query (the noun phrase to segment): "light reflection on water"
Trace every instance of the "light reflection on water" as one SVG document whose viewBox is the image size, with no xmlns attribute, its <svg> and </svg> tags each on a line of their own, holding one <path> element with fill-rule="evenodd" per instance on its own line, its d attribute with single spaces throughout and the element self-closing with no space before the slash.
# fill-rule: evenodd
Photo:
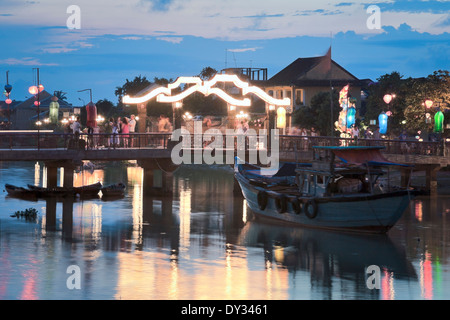
<svg viewBox="0 0 450 320">
<path fill-rule="evenodd" d="M 385 236 L 367 236 L 287 227 L 256 221 L 242 198 L 233 194 L 233 175 L 225 168 L 188 167 L 180 169 L 173 174 L 173 195 L 158 196 L 146 194 L 142 184 L 143 169 L 134 165 L 111 163 L 99 170 L 78 172 L 73 178 L 76 185 L 90 184 L 99 181 L 106 185 L 122 181 L 127 184 L 126 197 L 113 201 L 98 199 L 75 202 L 41 200 L 33 202 L 6 197 L 4 192 L 0 201 L 0 299 L 262 299 L 290 300 L 297 299 L 449 299 L 448 253 L 449 239 L 446 224 L 450 198 L 446 196 L 420 198 L 413 201 L 400 222 Z M 0 163 L 0 184 L 46 184 L 43 178 L 44 166 L 28 163 L 10 164 Z M 66 271 L 69 265 L 78 265 L 82 273 L 80 290 L 68 290 L 66 283 L 69 275 Z M 380 289 L 368 289 L 366 267 L 377 264 L 381 269 Z M 38 221 L 28 222 L 9 217 L 14 211 L 35 207 L 40 213 Z"/>
</svg>

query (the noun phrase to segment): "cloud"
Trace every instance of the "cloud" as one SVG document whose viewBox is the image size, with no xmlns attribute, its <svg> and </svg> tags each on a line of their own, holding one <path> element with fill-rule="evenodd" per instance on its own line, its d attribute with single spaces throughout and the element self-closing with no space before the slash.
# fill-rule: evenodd
<svg viewBox="0 0 450 320">
<path fill-rule="evenodd" d="M 9 58 L 0 60 L 0 65 L 14 65 L 33 66 L 56 66 L 59 64 L 53 63 L 44 63 L 39 61 L 38 59 L 30 57 L 25 57 L 20 59 L 14 58 Z"/>
<path fill-rule="evenodd" d="M 263 13 L 265 14 L 254 15 L 246 16 L 242 16 L 230 17 L 233 18 L 255 18 L 259 19 L 264 18 L 280 18 L 285 16 L 285 14 L 267 14 Z"/>
<path fill-rule="evenodd" d="M 63 47 L 74 41 L 109 35 L 128 37 L 161 37 L 165 35 L 173 35 L 176 39 L 159 39 L 179 44 L 180 38 L 188 36 L 235 41 L 244 40 L 263 40 L 287 37 L 308 36 L 317 36 L 328 37 L 330 33 L 353 31 L 359 34 L 377 34 L 383 30 L 368 30 L 366 22 L 369 17 L 366 11 L 369 4 L 380 5 L 382 24 L 397 27 L 404 22 L 410 25 L 414 30 L 436 34 L 450 32 L 450 25 L 446 21 L 450 7 L 450 1 L 422 1 L 416 0 L 383 2 L 382 0 L 350 1 L 319 0 L 311 1 L 273 0 L 262 1 L 258 0 L 233 0 L 221 1 L 199 0 L 132 0 L 128 1 L 116 0 L 77 0 L 77 4 L 81 9 L 81 29 L 71 33 L 73 38 L 69 36 L 70 31 L 65 28 L 66 20 L 69 16 L 66 12 L 66 7 L 61 1 L 53 0 L 42 1 L 39 5 L 26 5 L 22 2 L 5 0 L 4 10 L 15 14 L 7 19 L 0 19 L 0 27 L 8 21 L 9 25 L 48 27 L 53 34 L 49 35 L 54 42 L 59 41 Z"/>
<path fill-rule="evenodd" d="M 448 16 L 445 16 L 434 23 L 433 26 L 438 27 L 449 27 L 450 25 L 450 14 L 446 15 Z"/>
<path fill-rule="evenodd" d="M 257 50 L 262 48 L 260 47 L 253 47 L 251 48 L 245 48 L 231 49 L 227 49 L 228 52 L 233 52 L 238 53 L 252 51 L 250 52 L 255 52 Z"/>
<path fill-rule="evenodd" d="M 55 54 L 60 53 L 65 53 L 73 51 L 74 51 L 78 50 L 74 48 L 60 47 L 47 47 L 42 49 L 42 52 L 47 53 Z"/>
<path fill-rule="evenodd" d="M 168 42 L 175 44 L 178 44 L 182 42 L 183 40 L 183 38 L 181 37 L 158 37 L 155 39 Z"/>
<path fill-rule="evenodd" d="M 144 38 L 137 36 L 125 36 L 127 37 L 123 37 L 120 39 L 127 40 L 132 40 L 134 41 L 141 40 Z"/>
</svg>

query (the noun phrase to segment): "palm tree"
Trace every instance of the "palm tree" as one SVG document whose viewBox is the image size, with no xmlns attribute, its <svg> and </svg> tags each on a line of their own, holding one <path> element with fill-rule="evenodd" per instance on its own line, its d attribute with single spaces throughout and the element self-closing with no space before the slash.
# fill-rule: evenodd
<svg viewBox="0 0 450 320">
<path fill-rule="evenodd" d="M 54 96 L 55 96 L 60 100 L 67 100 L 66 93 L 67 95 L 67 93 L 60 90 L 58 91 L 54 91 Z"/>
</svg>

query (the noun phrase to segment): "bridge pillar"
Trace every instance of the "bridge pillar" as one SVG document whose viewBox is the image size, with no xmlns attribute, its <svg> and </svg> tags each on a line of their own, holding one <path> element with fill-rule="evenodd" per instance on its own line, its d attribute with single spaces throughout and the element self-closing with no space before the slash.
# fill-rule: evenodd
<svg viewBox="0 0 450 320">
<path fill-rule="evenodd" d="M 46 230 L 50 231 L 54 231 L 56 228 L 56 206 L 57 202 L 55 198 L 51 197 L 47 199 L 46 200 L 46 225 Z"/>
<path fill-rule="evenodd" d="M 58 167 L 54 166 L 47 166 L 46 164 L 47 170 L 46 169 L 47 175 L 47 187 L 57 187 L 57 175 Z"/>
<path fill-rule="evenodd" d="M 63 167 L 64 168 L 63 179 L 63 186 L 66 187 L 70 188 L 73 187 L 74 173 L 75 166 L 72 164 L 68 164 Z"/>
<path fill-rule="evenodd" d="M 75 165 L 72 160 L 68 161 L 48 161 L 44 163 L 47 169 L 47 178 L 46 176 L 47 183 L 47 187 L 55 187 L 58 185 L 57 180 L 57 168 L 64 168 L 63 173 L 63 187 L 73 187 L 73 173 L 76 166 Z"/>
<path fill-rule="evenodd" d="M 427 165 L 426 168 L 426 188 L 430 191 L 430 195 L 437 195 L 437 172 L 440 170 L 441 166 L 439 165 Z"/>
<path fill-rule="evenodd" d="M 407 187 L 410 182 L 411 176 L 411 171 L 408 167 L 408 169 L 403 169 L 400 171 L 401 175 L 401 187 Z"/>
<path fill-rule="evenodd" d="M 162 164 L 165 161 L 171 161 L 171 159 L 150 159 L 138 161 L 138 165 L 143 168 L 143 191 L 144 195 L 147 194 L 169 195 L 173 193 L 173 174 L 169 167 Z"/>
<path fill-rule="evenodd" d="M 62 234 L 64 238 L 64 239 L 68 240 L 72 239 L 73 223 L 73 200 L 69 198 L 63 200 L 62 213 Z M 72 175 L 73 177 L 73 172 Z"/>
</svg>

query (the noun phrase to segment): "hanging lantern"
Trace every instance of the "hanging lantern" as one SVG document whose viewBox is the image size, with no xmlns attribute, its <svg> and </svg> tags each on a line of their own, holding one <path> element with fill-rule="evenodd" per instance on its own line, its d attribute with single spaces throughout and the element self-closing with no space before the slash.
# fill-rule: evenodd
<svg viewBox="0 0 450 320">
<path fill-rule="evenodd" d="M 387 130 L 388 116 L 383 112 L 379 115 L 378 119 L 379 125 L 379 132 L 382 134 L 386 134 Z"/>
<path fill-rule="evenodd" d="M 440 111 L 438 111 L 435 115 L 434 119 L 435 121 L 434 131 L 438 133 L 442 133 L 443 132 L 443 128 L 444 116 L 442 112 Z"/>
<path fill-rule="evenodd" d="M 52 100 L 49 106 L 49 119 L 51 123 L 58 123 L 59 117 L 59 107 L 58 98 L 55 96 L 54 96 L 50 99 Z"/>
<path fill-rule="evenodd" d="M 356 109 L 353 107 L 349 107 L 347 111 L 347 128 L 351 128 L 355 123 Z"/>
<path fill-rule="evenodd" d="M 392 95 L 388 94 L 386 94 L 383 98 L 384 102 L 387 104 L 388 104 L 392 101 L 393 97 Z"/>
<path fill-rule="evenodd" d="M 428 108 L 428 109 L 432 107 L 433 105 L 433 101 L 431 100 L 426 100 L 425 103 L 426 108 Z"/>
<path fill-rule="evenodd" d="M 9 95 L 10 91 L 11 93 L 12 87 L 10 84 L 6 84 L 8 85 L 5 85 L 4 90 L 5 88 L 5 92 Z"/>
<path fill-rule="evenodd" d="M 8 99 L 5 100 L 5 103 L 8 104 L 8 105 L 12 103 L 12 100 L 8 98 Z"/>
<path fill-rule="evenodd" d="M 91 102 L 86 105 L 87 119 L 86 126 L 92 128 L 98 127 L 97 126 L 97 109 L 94 103 Z"/>
<path fill-rule="evenodd" d="M 277 128 L 285 128 L 286 124 L 286 111 L 283 107 L 279 107 L 277 110 Z"/>
<path fill-rule="evenodd" d="M 30 86 L 28 90 L 30 94 L 35 95 L 38 93 L 38 88 L 35 86 Z"/>
<path fill-rule="evenodd" d="M 41 105 L 40 104 L 40 101 L 36 101 L 38 100 L 34 101 L 34 105 L 37 106 Z"/>
<path fill-rule="evenodd" d="M 39 92 L 42 92 L 44 90 L 44 86 L 41 84 L 39 84 L 38 87 Z"/>
</svg>

